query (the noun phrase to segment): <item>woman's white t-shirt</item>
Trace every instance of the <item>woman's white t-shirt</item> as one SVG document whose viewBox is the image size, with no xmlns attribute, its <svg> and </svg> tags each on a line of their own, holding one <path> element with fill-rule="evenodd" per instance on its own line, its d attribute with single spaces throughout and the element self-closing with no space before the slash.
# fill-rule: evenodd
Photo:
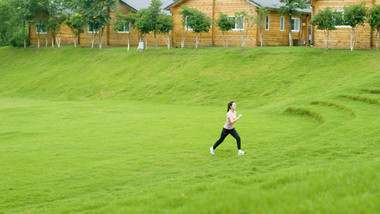
<svg viewBox="0 0 380 214">
<path fill-rule="evenodd" d="M 230 122 L 229 117 L 232 117 L 233 120 L 237 119 L 236 118 L 236 111 L 234 112 L 230 111 L 229 110 L 227 114 L 227 118 L 226 122 L 224 126 L 224 128 L 230 130 L 234 129 L 234 124 Z"/>
</svg>

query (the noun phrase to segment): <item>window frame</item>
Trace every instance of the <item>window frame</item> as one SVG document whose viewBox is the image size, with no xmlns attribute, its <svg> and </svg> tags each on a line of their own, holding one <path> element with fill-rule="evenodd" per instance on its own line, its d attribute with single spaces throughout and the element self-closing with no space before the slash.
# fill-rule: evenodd
<svg viewBox="0 0 380 214">
<path fill-rule="evenodd" d="M 270 17 L 271 16 L 267 15 L 265 17 L 265 30 L 270 30 Z"/>
<path fill-rule="evenodd" d="M 121 31 L 118 29 L 118 33 L 130 33 L 130 22 L 124 21 L 122 22 L 124 23 L 123 28 L 125 30 Z M 128 31 L 126 31 L 126 27 L 127 25 L 126 24 L 128 23 Z"/>
<path fill-rule="evenodd" d="M 244 16 L 228 16 L 228 19 L 233 17 L 235 20 L 235 25 L 233 29 L 231 30 L 233 31 L 237 31 L 244 30 L 245 21 L 244 20 Z M 242 26 L 243 24 L 242 28 L 238 28 L 237 18 L 240 17 L 242 18 L 242 24 L 243 22 Z"/>
<path fill-rule="evenodd" d="M 295 30 L 291 29 L 292 32 L 299 32 L 300 30 L 300 18 L 291 18 L 292 23 L 294 19 L 295 20 L 298 20 L 298 29 L 297 30 L 293 29 Z M 290 26 L 293 26 L 295 27 L 295 22 L 293 25 Z"/>
<path fill-rule="evenodd" d="M 46 25 L 42 24 L 44 23 L 39 24 L 41 23 L 37 23 L 35 26 L 36 30 L 36 34 L 47 34 L 47 29 Z M 38 29 L 37 25 L 40 26 L 42 25 L 43 26 L 42 29 L 40 27 L 40 30 L 45 30 L 46 31 L 42 31 L 38 32 L 39 27 Z"/>
<path fill-rule="evenodd" d="M 349 25 L 335 25 L 336 28 L 351 28 L 351 26 Z M 335 10 L 334 13 L 341 13 L 342 15 L 342 19 L 344 16 L 344 10 Z"/>
<path fill-rule="evenodd" d="M 88 25 L 87 30 L 88 28 L 88 33 L 99 33 L 100 31 L 100 29 L 97 29 L 97 31 L 90 31 L 90 25 Z"/>
<path fill-rule="evenodd" d="M 184 19 L 186 19 L 185 24 L 185 30 L 189 30 L 193 31 L 193 27 L 192 29 L 190 26 L 189 27 L 187 23 L 189 22 L 187 21 L 189 16 L 185 16 L 187 17 Z"/>
<path fill-rule="evenodd" d="M 286 17 L 282 16 L 280 18 L 280 31 L 284 31 L 285 25 L 285 18 Z"/>
</svg>

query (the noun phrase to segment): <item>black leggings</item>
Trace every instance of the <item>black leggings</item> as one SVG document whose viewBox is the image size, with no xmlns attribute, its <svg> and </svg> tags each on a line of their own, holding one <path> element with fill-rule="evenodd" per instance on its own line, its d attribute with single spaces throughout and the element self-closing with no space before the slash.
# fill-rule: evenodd
<svg viewBox="0 0 380 214">
<path fill-rule="evenodd" d="M 240 151 L 241 147 L 241 141 L 240 137 L 237 132 L 234 128 L 230 130 L 223 128 L 222 132 L 221 133 L 220 139 L 216 141 L 216 142 L 213 147 L 213 149 L 216 149 L 224 140 L 227 136 L 229 134 L 230 134 L 235 138 L 237 142 L 237 146 Z"/>
</svg>

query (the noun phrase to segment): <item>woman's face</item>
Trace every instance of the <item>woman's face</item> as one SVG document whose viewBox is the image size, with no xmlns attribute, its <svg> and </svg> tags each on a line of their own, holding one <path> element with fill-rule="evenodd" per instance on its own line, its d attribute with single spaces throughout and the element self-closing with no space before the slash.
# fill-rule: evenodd
<svg viewBox="0 0 380 214">
<path fill-rule="evenodd" d="M 236 108 L 236 103 L 232 103 L 231 107 L 232 108 L 230 109 L 234 111 Z"/>
</svg>

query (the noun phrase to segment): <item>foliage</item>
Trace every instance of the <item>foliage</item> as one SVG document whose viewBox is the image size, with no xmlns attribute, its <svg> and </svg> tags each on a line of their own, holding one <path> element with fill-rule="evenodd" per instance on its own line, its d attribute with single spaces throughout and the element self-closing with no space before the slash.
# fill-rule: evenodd
<svg viewBox="0 0 380 214">
<path fill-rule="evenodd" d="M 174 25 L 173 20 L 173 16 L 165 14 L 166 13 L 161 13 L 158 18 L 157 26 L 156 27 L 158 31 L 159 32 L 163 34 L 168 34 L 172 29 L 173 31 Z"/>
<path fill-rule="evenodd" d="M 74 14 L 68 16 L 68 17 L 64 22 L 70 29 L 74 35 L 78 36 L 79 34 L 84 32 L 84 29 L 83 29 L 86 23 L 82 15 L 83 14 L 78 13 L 74 13 Z"/>
<path fill-rule="evenodd" d="M 217 28 L 218 26 L 221 31 L 228 31 L 232 30 L 235 25 L 235 24 L 232 20 L 228 18 L 227 14 L 225 14 L 221 13 L 219 17 L 216 21 L 216 23 L 215 21 Z"/>
<path fill-rule="evenodd" d="M 344 14 L 343 19 L 344 23 L 345 23 L 353 28 L 355 28 L 358 26 L 364 26 L 365 21 L 367 12 L 365 5 L 365 2 L 360 3 L 362 4 L 355 4 L 348 6 L 344 6 Z"/>
<path fill-rule="evenodd" d="M 335 24 L 336 15 L 332 10 L 330 7 L 327 7 L 323 10 L 319 10 L 317 14 L 315 14 L 309 22 L 309 24 L 316 26 L 317 26 L 317 29 L 322 30 L 334 30 L 336 29 Z"/>
<path fill-rule="evenodd" d="M 376 5 L 368 11 L 367 17 L 367 21 L 371 27 L 372 30 L 376 30 L 376 42 L 377 50 L 379 49 L 380 31 L 380 5 Z"/>
<path fill-rule="evenodd" d="M 368 11 L 367 17 L 367 21 L 373 30 L 375 30 L 380 31 L 380 5 L 376 5 Z"/>
<path fill-rule="evenodd" d="M 226 14 L 221 13 L 219 17 L 216 21 L 216 26 L 221 30 L 223 35 L 223 39 L 224 47 L 227 47 L 228 49 L 228 31 L 232 30 L 235 25 L 234 20 L 229 18 Z"/>
</svg>

